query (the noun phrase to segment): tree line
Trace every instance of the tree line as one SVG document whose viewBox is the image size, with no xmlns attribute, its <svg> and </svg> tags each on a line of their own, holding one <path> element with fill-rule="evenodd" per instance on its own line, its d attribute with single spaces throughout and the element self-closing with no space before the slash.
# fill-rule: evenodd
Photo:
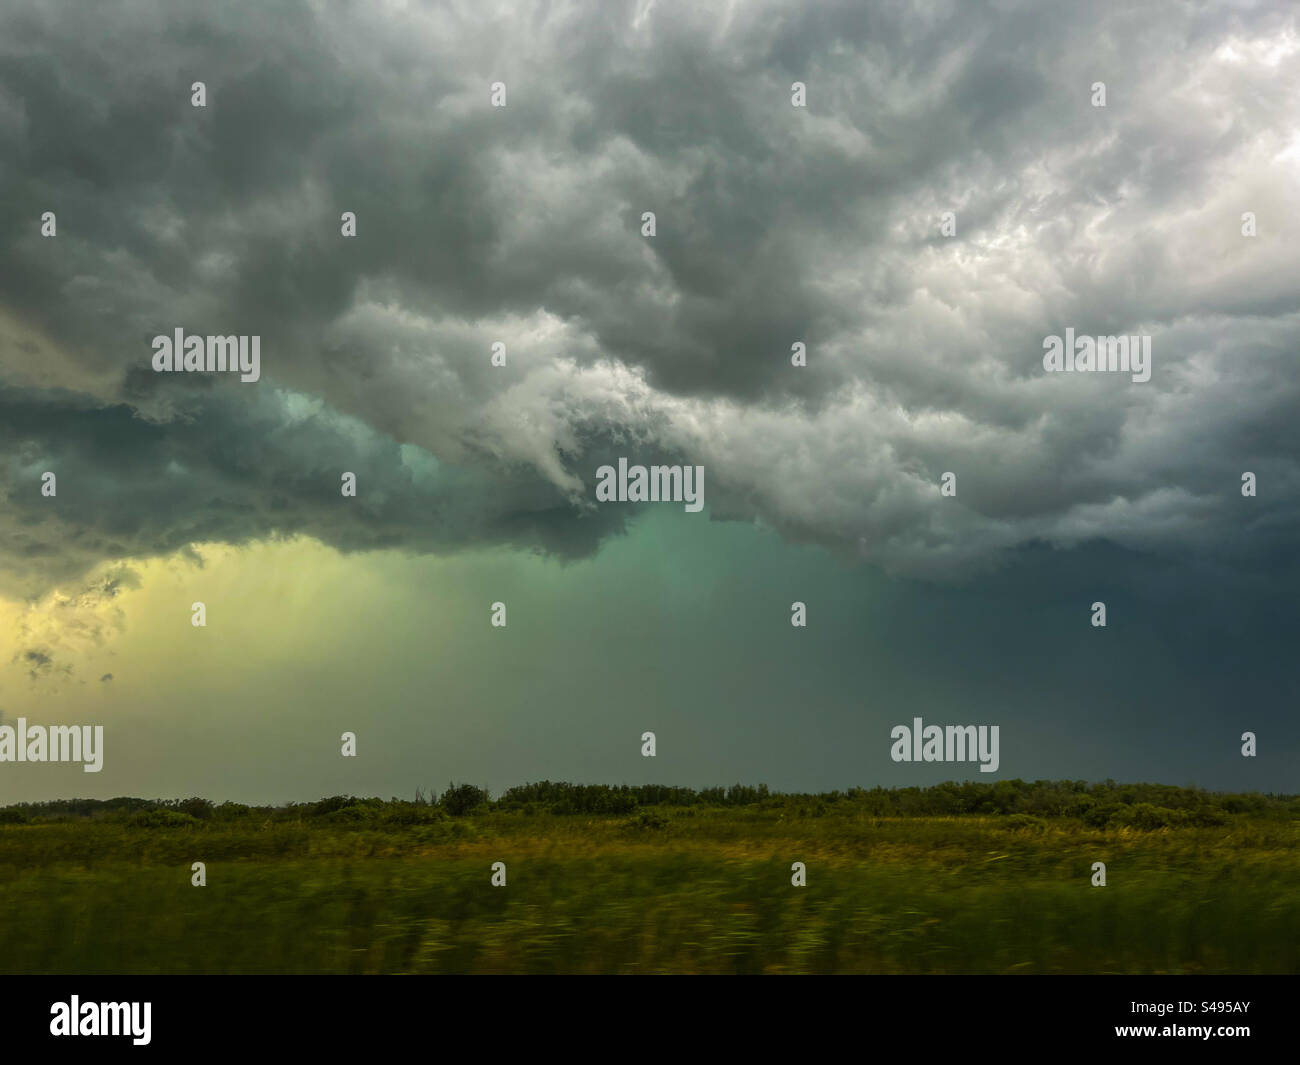
<svg viewBox="0 0 1300 1065">
<path fill-rule="evenodd" d="M 443 792 L 416 790 L 414 800 L 334 796 L 312 802 L 257 806 L 192 797 L 184 799 L 70 799 L 14 804 L 0 808 L 0 824 L 71 820 L 107 820 L 162 827 L 194 821 L 227 820 L 254 817 L 279 821 L 326 818 L 332 821 L 381 820 L 413 823 L 492 812 L 532 814 L 622 816 L 646 807 L 792 809 L 803 815 L 853 814 L 877 817 L 994 816 L 1014 815 L 1037 819 L 1076 819 L 1093 826 L 1130 825 L 1141 828 L 1223 824 L 1235 813 L 1288 819 L 1300 816 L 1300 795 L 1213 792 L 1198 788 L 1156 784 L 1071 781 L 1014 780 L 950 782 L 925 787 L 855 788 L 817 793 L 775 793 L 763 784 L 695 789 L 681 786 L 581 784 L 545 781 L 514 786 L 494 799 L 486 787 L 453 781 Z"/>
</svg>

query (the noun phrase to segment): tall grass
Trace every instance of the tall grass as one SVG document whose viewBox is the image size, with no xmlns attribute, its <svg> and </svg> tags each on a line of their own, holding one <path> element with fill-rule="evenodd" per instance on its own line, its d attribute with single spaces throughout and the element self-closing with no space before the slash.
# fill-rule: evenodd
<svg viewBox="0 0 1300 1065">
<path fill-rule="evenodd" d="M 1144 829 L 1022 816 L 887 818 L 844 804 L 803 810 L 760 805 L 643 809 L 630 816 L 563 815 L 498 808 L 454 819 L 433 810 L 411 817 L 267 819 L 81 821 L 0 825 L 0 971 L 8 973 L 1076 973 L 1080 972 L 1293 973 L 1300 971 L 1300 831 L 1295 820 L 1236 813 L 1217 826 Z M 508 886 L 490 887 L 490 864 L 506 862 Z M 807 888 L 790 886 L 793 861 L 807 863 Z M 194 861 L 207 864 L 207 887 L 189 885 Z M 1094 861 L 1107 863 L 1107 887 L 1090 886 Z"/>
</svg>

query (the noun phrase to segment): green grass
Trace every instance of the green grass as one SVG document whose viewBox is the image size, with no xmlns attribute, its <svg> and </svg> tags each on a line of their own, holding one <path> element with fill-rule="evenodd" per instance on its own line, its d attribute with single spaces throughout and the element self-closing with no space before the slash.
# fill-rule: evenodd
<svg viewBox="0 0 1300 1065">
<path fill-rule="evenodd" d="M 179 827 L 137 827 L 118 820 L 0 825 L 0 973 L 1152 973 L 1294 973 L 1300 971 L 1300 822 L 1235 814 L 1218 827 L 1093 828 L 1070 818 L 1023 824 L 1005 816 L 879 818 L 834 805 L 820 816 L 754 806 L 723 808 L 659 808 L 662 827 L 641 827 L 636 816 L 603 817 L 494 810 L 406 825 L 316 819 L 201 821 Z M 490 887 L 490 865 L 507 863 L 508 886 Z M 794 860 L 807 863 L 807 888 L 789 884 Z M 1090 886 L 1092 862 L 1107 863 L 1107 887 Z M 190 886 L 193 861 L 207 863 L 207 887 Z"/>
</svg>

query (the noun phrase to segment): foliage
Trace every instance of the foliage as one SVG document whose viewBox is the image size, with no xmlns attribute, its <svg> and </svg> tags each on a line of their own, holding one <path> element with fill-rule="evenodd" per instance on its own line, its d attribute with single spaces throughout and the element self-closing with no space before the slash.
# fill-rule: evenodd
<svg viewBox="0 0 1300 1065">
<path fill-rule="evenodd" d="M 456 785 L 452 783 L 439 799 L 439 804 L 450 816 L 462 816 L 486 804 L 489 799 L 488 791 L 470 784 Z"/>
<path fill-rule="evenodd" d="M 1014 815 L 1050 820 L 1076 820 L 1091 827 L 1124 826 L 1146 831 L 1183 826 L 1226 826 L 1234 815 L 1289 820 L 1300 818 L 1300 797 L 1291 795 L 1231 794 L 1165 785 L 1011 780 L 950 782 L 928 787 L 853 789 L 820 793 L 772 793 L 765 784 L 695 789 L 677 786 L 580 784 L 544 781 L 509 788 L 495 801 L 485 789 L 469 784 L 450 784 L 433 807 L 418 789 L 415 802 L 341 795 L 275 807 L 226 802 L 217 806 L 203 798 L 156 800 L 124 797 L 106 800 L 77 799 L 17 804 L 0 809 L 0 823 L 76 820 L 124 820 L 142 811 L 174 810 L 200 821 L 222 822 L 247 818 L 263 821 L 300 820 L 338 815 L 334 821 L 363 823 L 380 819 L 422 823 L 466 815 L 488 806 L 491 810 L 589 816 L 626 816 L 650 806 L 689 809 L 755 808 L 781 811 L 791 817 L 818 817 L 844 813 L 875 817 L 980 817 Z"/>
<path fill-rule="evenodd" d="M 476 802 L 469 817 L 439 806 L 342 796 L 277 808 L 217 805 L 205 819 L 166 804 L 82 806 L 76 818 L 51 803 L 19 808 L 25 820 L 0 829 L 0 972 L 21 973 L 799 973 L 1300 973 L 1300 825 L 1292 799 L 1248 796 L 1230 813 L 1223 796 L 1132 787 L 952 785 L 945 788 L 766 798 L 745 802 L 647 803 L 621 814 L 553 813 L 599 794 L 541 790 L 526 802 Z M 490 866 L 500 859 L 509 868 L 509 887 L 490 887 Z M 208 887 L 190 887 L 190 864 L 208 862 Z M 1108 864 L 1108 886 L 1090 886 L 1094 861 Z M 807 865 L 808 887 L 791 886 L 791 862 Z"/>
</svg>

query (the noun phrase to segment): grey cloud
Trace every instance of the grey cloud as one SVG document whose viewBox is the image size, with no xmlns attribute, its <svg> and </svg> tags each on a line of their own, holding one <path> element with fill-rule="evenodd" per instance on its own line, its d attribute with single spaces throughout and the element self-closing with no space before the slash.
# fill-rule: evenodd
<svg viewBox="0 0 1300 1065">
<path fill-rule="evenodd" d="M 90 408 L 73 396 L 0 390 L 0 456 L 12 456 L 3 471 L 10 490 L 0 529 L 0 571 L 10 592 L 32 595 L 49 579 L 71 580 L 99 561 L 168 554 L 200 541 L 242 543 L 271 536 L 312 535 L 344 551 L 392 548 L 445 552 L 485 543 L 537 547 L 562 557 L 589 554 L 601 538 L 621 530 L 627 510 L 607 507 L 578 516 L 557 489 L 533 476 L 500 468 L 492 477 L 448 466 L 417 447 L 403 446 L 311 398 L 272 389 L 243 394 L 237 385 L 189 397 L 176 419 L 159 424 L 136 417 L 126 405 Z M 106 576 L 81 593 L 108 600 L 135 581 L 130 573 Z M 57 496 L 42 497 L 38 469 L 58 469 Z M 355 473 L 359 487 L 356 499 L 341 496 L 342 473 Z"/>
<path fill-rule="evenodd" d="M 1295 423 L 1300 261 L 1289 194 L 1299 170 L 1297 14 L 1289 5 L 1107 8 L 1073 4 L 737 4 L 724 13 L 664 2 L 645 9 L 592 3 L 564 9 L 349 8 L 125 5 L 78 12 L 21 3 L 0 16 L 0 352 L 10 508 L 6 565 L 25 574 L 74 572 L 98 559 L 177 550 L 194 541 L 304 532 L 350 550 L 394 545 L 427 551 L 497 541 L 571 554 L 591 551 L 627 517 L 587 506 L 595 466 L 620 448 L 707 464 L 713 516 L 753 520 L 901 572 L 941 575 L 995 564 L 1017 547 L 1102 541 L 1246 554 L 1238 475 L 1252 468 L 1267 486 L 1249 505 L 1253 549 L 1265 549 L 1294 526 L 1300 480 Z M 161 379 L 148 370 L 149 337 L 174 328 L 263 336 L 264 381 L 242 391 Z M 1157 361 L 1151 383 L 1043 375 L 1040 340 L 1071 325 L 1081 333 L 1153 333 Z M 65 485 L 56 510 L 29 491 L 34 456 L 58 458 Z M 335 497 L 338 471 L 359 467 L 368 490 L 345 512 Z M 937 479 L 958 471 L 959 499 L 938 500 Z M 957 211 L 958 239 L 937 238 L 939 213 Z M 508 341 L 509 369 L 488 367 L 488 345 Z M 58 211 L 60 236 L 38 237 L 40 211 Z M 1239 214 L 1259 211 L 1260 237 L 1240 237 Z M 189 107 L 190 81 L 208 83 L 209 108 Z M 507 82 L 509 106 L 486 106 L 491 81 Z M 338 236 L 340 211 L 358 213 L 358 238 Z M 641 210 L 658 213 L 658 237 L 637 235 Z M 807 111 L 789 106 L 791 81 L 808 83 Z M 792 341 L 809 344 L 808 369 L 789 367 Z M 1108 108 L 1088 106 L 1094 80 L 1108 83 Z"/>
</svg>

